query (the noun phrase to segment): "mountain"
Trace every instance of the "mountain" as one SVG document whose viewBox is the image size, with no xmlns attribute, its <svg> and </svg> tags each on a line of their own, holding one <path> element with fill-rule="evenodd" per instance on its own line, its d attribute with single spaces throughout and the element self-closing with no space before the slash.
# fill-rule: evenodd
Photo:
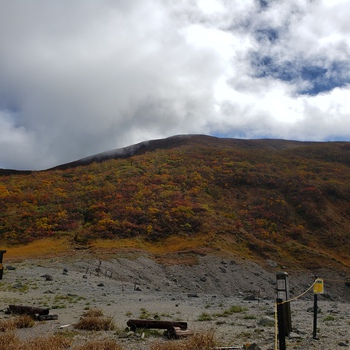
<svg viewBox="0 0 350 350">
<path fill-rule="evenodd" d="M 350 265 L 349 247 L 350 237 L 350 142 L 303 142 L 283 140 L 255 140 L 223 139 L 201 135 L 180 135 L 164 139 L 148 141 L 124 148 L 95 155 L 39 172 L 2 173 L 0 184 L 0 235 L 5 245 L 25 244 L 47 237 L 63 238 L 72 244 L 98 244 L 112 247 L 156 250 L 163 246 L 169 253 L 189 249 L 201 253 L 212 251 L 239 255 L 254 260 L 274 260 L 283 265 L 317 269 L 326 266 L 348 269 Z"/>
<path fill-rule="evenodd" d="M 100 153 L 95 155 L 90 156 L 74 161 L 60 165 L 54 167 L 48 170 L 62 169 L 60 170 L 67 169 L 83 165 L 88 165 L 97 162 L 101 162 L 112 159 L 128 158 L 135 155 L 139 155 L 155 151 L 158 149 L 169 149 L 189 145 L 197 146 L 202 145 L 214 147 L 256 148 L 265 148 L 284 149 L 296 147 L 302 143 L 297 141 L 279 140 L 273 140 L 269 139 L 263 140 L 247 140 L 227 138 L 220 138 L 204 135 L 177 135 L 163 139 L 145 141 L 140 143 L 125 147 Z"/>
</svg>

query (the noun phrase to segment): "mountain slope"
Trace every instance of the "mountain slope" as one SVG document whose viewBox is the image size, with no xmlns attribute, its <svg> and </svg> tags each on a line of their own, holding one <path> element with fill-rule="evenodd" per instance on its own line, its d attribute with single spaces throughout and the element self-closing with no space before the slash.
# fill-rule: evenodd
<svg viewBox="0 0 350 350">
<path fill-rule="evenodd" d="M 88 165 L 97 162 L 101 162 L 112 159 L 128 158 L 135 155 L 140 155 L 160 149 L 169 149 L 184 146 L 197 146 L 202 145 L 214 147 L 256 148 L 269 148 L 284 149 L 296 147 L 302 143 L 297 141 L 279 140 L 252 140 L 230 139 L 217 138 L 215 137 L 204 135 L 178 135 L 167 138 L 155 140 L 146 141 L 126 147 L 108 151 L 87 157 L 71 162 L 56 166 L 48 170 L 62 169 L 60 170 L 67 169 L 83 165 Z"/>
<path fill-rule="evenodd" d="M 325 265 L 350 266 L 348 248 L 350 241 L 350 144 L 345 142 L 327 143 L 314 143 L 278 140 L 249 140 L 221 139 L 200 135 L 188 135 L 146 142 L 126 149 L 109 152 L 57 167 L 47 171 L 5 175 L 1 177 L 0 190 L 0 204 L 3 209 L 0 215 L 0 233 L 4 243 L 8 245 L 28 242 L 47 237 L 65 237 L 75 243 L 84 243 L 98 239 L 111 240 L 109 245 L 122 247 L 125 242 L 133 241 L 133 246 L 142 249 L 166 244 L 165 250 L 169 252 L 190 249 L 200 252 L 213 250 L 231 252 L 253 259 L 271 259 L 281 262 L 309 268 L 321 267 Z"/>
</svg>

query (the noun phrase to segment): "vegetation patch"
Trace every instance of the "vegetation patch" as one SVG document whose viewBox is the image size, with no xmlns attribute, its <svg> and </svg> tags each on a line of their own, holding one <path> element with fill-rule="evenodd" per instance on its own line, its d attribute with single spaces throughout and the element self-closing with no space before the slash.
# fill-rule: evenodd
<svg viewBox="0 0 350 350">
<path fill-rule="evenodd" d="M 241 313 L 247 311 L 247 308 L 245 308 L 241 306 L 236 305 L 232 305 L 231 307 L 227 309 L 220 313 L 215 313 L 214 316 L 217 317 L 227 317 L 233 314 L 237 313 Z"/>
<path fill-rule="evenodd" d="M 109 317 L 105 316 L 104 315 L 102 311 L 97 309 L 93 309 L 86 312 L 74 326 L 74 328 L 79 330 L 98 331 L 104 331 L 113 330 L 115 329 L 115 325 L 113 321 L 113 317 Z"/>
<path fill-rule="evenodd" d="M 197 332 L 192 336 L 183 340 L 170 341 L 164 342 L 156 342 L 151 345 L 151 350 L 192 350 L 196 349 L 205 350 L 209 350 L 213 349 L 218 346 L 218 342 L 215 337 L 215 333 L 213 329 L 205 332 Z"/>
<path fill-rule="evenodd" d="M 116 341 L 112 339 L 106 339 L 102 340 L 93 340 L 86 343 L 82 345 L 75 347 L 74 350 L 123 350 L 124 348 Z"/>
<path fill-rule="evenodd" d="M 168 149 L 160 149 L 123 159 L 115 159 L 67 169 L 11 174 L 1 173 L 0 216 L 0 236 L 7 249 L 6 258 L 55 256 L 65 254 L 83 243 L 85 249 L 93 246 L 94 250 L 139 249 L 148 251 L 171 263 L 177 263 L 176 257 L 166 253 L 192 251 L 196 254 L 205 254 L 210 250 L 222 249 L 256 259 L 265 259 L 280 254 L 289 262 L 307 267 L 316 260 L 321 266 L 324 262 L 350 264 L 348 251 L 350 219 L 346 214 L 350 211 L 350 192 L 348 180 L 350 176 L 349 148 L 347 143 L 297 143 L 272 140 L 257 141 L 208 139 L 205 143 L 195 138 L 192 144 L 174 146 Z M 194 257 L 189 254 L 182 259 L 183 263 L 195 263 Z"/>
<path fill-rule="evenodd" d="M 34 326 L 35 322 L 34 322 L 33 318 L 28 315 L 23 315 L 19 316 L 13 317 L 6 319 L 0 319 L 0 331 L 2 332 L 6 332 L 11 331 L 15 329 L 26 328 L 30 328 Z"/>
<path fill-rule="evenodd" d="M 206 312 L 204 312 L 199 315 L 197 320 L 200 321 L 209 321 L 213 320 L 213 316 L 210 314 Z"/>
</svg>

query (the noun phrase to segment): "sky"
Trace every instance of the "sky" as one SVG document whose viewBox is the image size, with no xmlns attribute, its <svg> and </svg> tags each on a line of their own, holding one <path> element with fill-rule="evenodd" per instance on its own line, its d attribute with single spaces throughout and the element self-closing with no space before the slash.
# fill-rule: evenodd
<svg viewBox="0 0 350 350">
<path fill-rule="evenodd" d="M 52 0 L 0 0 L 0 168 L 41 170 L 102 152 L 131 145 L 139 142 L 181 134 L 205 134 L 214 136 L 236 138 L 272 138 L 311 141 L 350 141 L 350 0 Z"/>
</svg>

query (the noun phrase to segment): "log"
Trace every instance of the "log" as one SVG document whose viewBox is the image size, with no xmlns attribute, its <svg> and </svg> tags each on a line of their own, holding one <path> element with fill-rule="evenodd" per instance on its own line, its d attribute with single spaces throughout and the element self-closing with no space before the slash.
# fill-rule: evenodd
<svg viewBox="0 0 350 350">
<path fill-rule="evenodd" d="M 10 313 L 22 315 L 29 315 L 33 316 L 38 315 L 48 315 L 49 313 L 49 308 L 41 308 L 28 306 L 16 305 L 9 305 L 8 309 L 8 313 Z"/>
<path fill-rule="evenodd" d="M 138 319 L 131 319 L 127 321 L 127 325 L 131 328 L 130 329 L 134 331 L 138 328 L 147 328 L 147 329 L 152 328 L 163 329 L 172 330 L 175 328 L 173 327 L 178 327 L 183 330 L 187 330 L 187 322 L 169 321 L 144 320 Z"/>
<path fill-rule="evenodd" d="M 56 320 L 58 320 L 58 315 L 56 314 L 51 314 L 47 315 L 39 315 L 38 318 L 39 321 Z"/>
</svg>

